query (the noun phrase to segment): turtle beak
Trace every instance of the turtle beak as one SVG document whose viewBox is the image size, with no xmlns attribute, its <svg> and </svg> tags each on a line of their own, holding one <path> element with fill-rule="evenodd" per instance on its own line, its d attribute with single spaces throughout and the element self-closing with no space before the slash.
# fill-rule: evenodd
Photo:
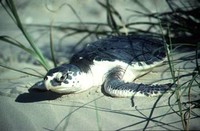
<svg viewBox="0 0 200 131">
<path fill-rule="evenodd" d="M 49 90 L 50 90 L 52 86 L 50 81 L 54 78 L 50 76 L 45 76 L 44 79 L 44 84 L 46 89 Z"/>
<path fill-rule="evenodd" d="M 48 77 L 49 76 L 45 76 L 44 79 L 44 84 L 46 89 L 49 90 L 49 89 L 48 86 L 49 88 L 48 82 L 49 84 Z"/>
<path fill-rule="evenodd" d="M 47 89 L 45 86 L 44 81 L 40 81 L 38 82 L 31 87 L 31 89 L 35 89 L 43 91 L 46 91 Z"/>
<path fill-rule="evenodd" d="M 56 73 L 51 76 L 45 76 L 44 79 L 44 84 L 47 90 L 52 90 L 57 87 L 61 85 L 61 82 L 56 79 L 57 73 Z"/>
</svg>

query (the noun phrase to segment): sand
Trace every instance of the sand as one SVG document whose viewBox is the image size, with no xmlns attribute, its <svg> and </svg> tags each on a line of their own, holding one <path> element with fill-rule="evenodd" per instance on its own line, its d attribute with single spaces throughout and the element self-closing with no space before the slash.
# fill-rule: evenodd
<svg viewBox="0 0 200 131">
<path fill-rule="evenodd" d="M 183 129 L 175 94 L 165 94 L 159 97 L 134 97 L 133 99 L 129 98 L 113 98 L 102 93 L 101 87 L 95 87 L 82 93 L 76 94 L 62 95 L 51 92 L 44 92 L 33 90 L 32 89 L 36 83 L 43 79 L 10 70 L 0 67 L 1 74 L 0 75 L 0 129 L 3 131 L 14 131 L 18 130 L 23 131 L 31 130 L 35 131 L 58 130 L 56 131 L 65 130 L 181 130 Z M 63 8 L 55 14 L 48 11 L 44 8 L 45 3 L 31 2 L 27 4 L 23 3 L 17 3 L 22 19 L 26 24 L 42 23 L 49 24 L 52 17 L 56 18 L 56 22 L 73 21 L 77 21 L 77 18 L 73 15 L 71 15 L 69 20 L 64 12 L 72 13 L 72 11 L 67 8 Z M 43 74 L 47 73 L 42 67 L 36 64 L 34 60 L 28 57 L 28 55 L 15 47 L 6 44 L 0 41 L 1 50 L 2 48 L 0 63 L 28 72 L 35 72 L 27 68 L 33 69 Z M 195 66 L 195 55 L 194 50 L 182 53 L 176 53 L 172 56 L 176 61 L 175 70 L 176 68 L 176 75 L 182 75 L 192 73 Z M 166 61 L 164 64 L 154 69 L 144 76 L 135 81 L 151 84 L 159 84 L 172 82 L 170 72 Z M 81 17 L 83 21 L 98 21 L 98 19 L 105 20 L 104 18 L 105 12 L 97 12 L 103 9 L 98 6 L 96 8 L 90 5 L 91 1 L 87 0 L 84 2 L 79 3 L 79 1 L 68 1 L 71 5 L 76 7 L 80 16 L 86 16 L 89 18 Z M 0 8 L 0 15 L 5 16 L 5 19 L 0 22 L 0 35 L 4 34 L 10 35 L 26 44 L 26 40 L 20 35 L 20 33 L 3 10 Z M 48 51 L 49 35 L 46 34 L 39 38 L 42 33 L 37 30 L 31 34 L 33 35 L 46 57 L 48 57 Z M 66 49 L 63 49 L 66 54 L 64 56 L 61 52 L 57 52 L 59 61 L 63 62 L 67 62 L 70 54 L 71 45 L 76 42 L 77 38 L 73 37 L 65 41 L 70 41 L 70 43 L 66 43 Z M 191 114 L 190 124 L 189 128 L 192 129 L 200 130 L 199 123 L 200 118 L 198 117 L 200 113 L 199 108 L 193 108 Z M 194 82 L 191 92 L 191 101 L 199 100 L 199 88 Z M 57 9 L 57 7 L 64 1 L 54 2 L 48 4 L 49 8 Z M 55 44 L 64 34 L 64 32 L 54 32 Z M 192 75 L 179 79 L 179 84 L 180 84 L 192 79 Z M 119 10 L 124 10 L 121 5 L 128 6 L 128 2 L 120 3 L 114 3 Z M 183 93 L 181 100 L 183 102 L 187 102 L 188 100 L 187 92 Z M 189 105 L 190 104 L 185 104 L 183 107 L 184 112 Z M 85 15 L 95 9 L 98 11 L 91 13 L 91 15 Z M 163 2 L 157 3 L 165 7 Z M 195 107 L 195 102 L 190 106 Z M 147 3 L 148 7 L 153 4 Z M 136 5 L 136 9 L 141 10 Z M 168 8 L 163 8 L 164 12 Z M 68 57 L 64 57 L 68 52 Z M 35 29 L 30 28 L 30 31 Z M 91 3 L 95 5 L 95 2 Z"/>
</svg>

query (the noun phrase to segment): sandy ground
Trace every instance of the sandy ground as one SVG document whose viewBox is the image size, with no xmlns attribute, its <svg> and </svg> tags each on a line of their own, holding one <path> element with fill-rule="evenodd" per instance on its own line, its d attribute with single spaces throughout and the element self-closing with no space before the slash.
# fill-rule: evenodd
<svg viewBox="0 0 200 131">
<path fill-rule="evenodd" d="M 40 92 L 29 89 L 36 83 L 42 79 L 10 70 L 4 68 L 0 68 L 0 126 L 2 131 L 14 131 L 18 130 L 23 131 L 28 131 L 63 130 L 141 130 L 145 129 L 152 130 L 181 130 L 182 128 L 181 118 L 178 114 L 179 109 L 176 100 L 176 95 L 172 94 L 166 94 L 161 97 L 136 97 L 132 100 L 129 98 L 114 98 L 104 95 L 101 91 L 101 87 L 95 87 L 87 91 L 80 94 L 61 95 L 50 92 Z M 48 11 L 45 7 L 45 3 L 49 9 L 56 10 L 64 2 L 46 1 L 38 2 L 39 0 L 36 1 L 17 3 L 19 10 L 19 14 L 25 24 L 49 24 L 52 19 L 57 23 L 71 22 L 78 21 L 67 5 L 55 13 Z M 36 70 L 44 75 L 46 71 L 35 63 L 35 61 L 26 54 L 15 47 L 11 46 L 0 41 L 1 52 L 0 53 L 0 63 L 6 65 L 29 72 L 34 72 L 29 68 Z M 75 7 L 83 22 L 106 22 L 105 12 L 102 9 L 95 1 L 88 0 L 82 1 L 71 1 L 67 1 L 71 6 Z M 193 50 L 185 53 L 175 53 L 174 58 L 176 62 L 175 68 L 178 75 L 184 75 L 192 72 L 195 67 L 195 54 Z M 136 80 L 136 82 L 140 82 L 153 84 L 158 83 L 165 83 L 172 82 L 170 78 L 170 74 L 167 63 L 165 63 L 161 66 L 156 68 L 141 78 Z M 4 19 L 0 21 L 0 35 L 9 35 L 25 44 L 28 44 L 19 31 L 15 26 L 0 6 L 0 15 L 4 17 Z M 48 57 L 49 32 L 41 31 L 34 28 L 28 28 L 38 45 L 42 50 L 46 57 Z M 71 55 L 70 51 L 72 43 L 76 43 L 78 36 L 65 40 L 63 45 L 67 48 L 62 50 L 67 57 L 65 58 L 62 52 L 57 52 L 58 57 L 60 62 L 67 62 L 70 55 Z M 123 13 L 125 18 L 132 13 L 125 10 L 125 9 L 133 9 L 138 11 L 142 11 L 138 6 L 126 1 L 112 3 Z M 192 110 L 190 124 L 190 129 L 200 130 L 199 123 L 200 118 L 199 117 L 200 111 L 196 108 Z M 168 10 L 164 1 L 156 1 L 157 8 L 152 8 L 156 3 L 147 2 L 146 6 L 152 9 L 152 11 L 164 11 Z M 191 91 L 191 100 L 199 100 L 199 88 L 194 84 Z M 64 33 L 54 31 L 54 42 L 57 43 Z M 180 79 L 179 84 L 183 83 L 191 79 L 193 76 L 188 76 Z M 188 98 L 187 94 L 183 92 L 182 102 L 187 102 Z M 183 110 L 190 105 L 187 104 L 183 105 Z M 132 21 L 137 21 L 133 19 Z"/>
</svg>

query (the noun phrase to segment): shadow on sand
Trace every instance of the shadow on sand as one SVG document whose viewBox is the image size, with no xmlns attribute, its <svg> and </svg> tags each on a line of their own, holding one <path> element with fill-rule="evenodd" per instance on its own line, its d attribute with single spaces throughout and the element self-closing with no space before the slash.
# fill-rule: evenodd
<svg viewBox="0 0 200 131">
<path fill-rule="evenodd" d="M 62 94 L 58 94 L 53 92 L 44 90 L 45 91 L 37 90 L 39 89 L 34 88 L 37 84 L 37 83 L 31 87 L 28 91 L 28 93 L 24 93 L 19 95 L 16 99 L 15 101 L 18 102 L 23 103 L 27 103 L 36 102 L 48 100 L 54 100 L 62 96 Z"/>
</svg>

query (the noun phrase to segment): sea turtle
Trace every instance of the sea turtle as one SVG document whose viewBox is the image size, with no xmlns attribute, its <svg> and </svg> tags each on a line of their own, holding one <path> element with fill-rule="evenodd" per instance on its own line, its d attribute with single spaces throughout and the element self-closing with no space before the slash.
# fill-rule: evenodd
<svg viewBox="0 0 200 131">
<path fill-rule="evenodd" d="M 103 39 L 97 41 L 87 45 L 84 49 L 74 55 L 71 59 L 69 64 L 63 64 L 55 68 L 49 70 L 44 79 L 44 83 L 46 90 L 59 93 L 78 93 L 86 90 L 94 86 L 102 86 L 105 93 L 111 96 L 118 97 L 126 97 L 135 95 L 144 96 L 156 96 L 161 94 L 171 88 L 171 84 L 155 85 L 151 85 L 135 83 L 133 81 L 139 76 L 143 73 L 165 61 L 166 56 L 164 48 L 164 41 L 158 37 L 138 35 L 130 35 L 126 36 L 113 36 Z"/>
</svg>

